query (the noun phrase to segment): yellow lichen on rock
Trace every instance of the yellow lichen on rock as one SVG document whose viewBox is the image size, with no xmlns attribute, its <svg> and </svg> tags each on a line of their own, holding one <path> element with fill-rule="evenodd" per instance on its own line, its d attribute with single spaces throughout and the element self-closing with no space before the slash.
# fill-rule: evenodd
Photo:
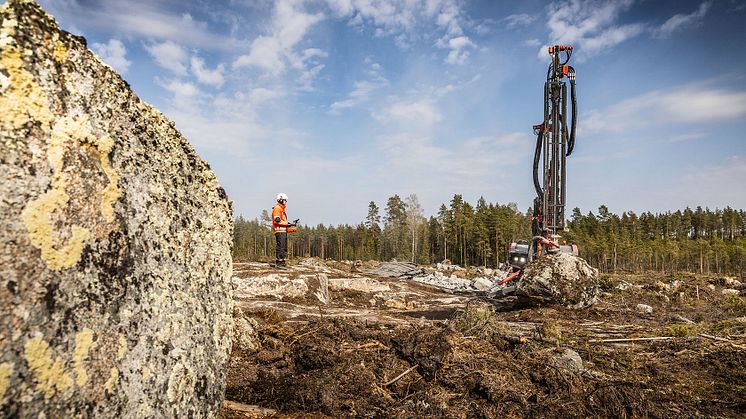
<svg viewBox="0 0 746 419">
<path fill-rule="evenodd" d="M 31 371 L 35 374 L 36 379 L 38 382 L 37 389 L 43 393 L 47 399 L 53 396 L 58 392 L 64 392 L 72 387 L 73 380 L 64 368 L 64 363 L 59 357 L 54 360 L 52 358 L 52 352 L 46 342 L 39 338 L 35 338 L 28 341 L 25 346 L 25 358 Z"/>
<path fill-rule="evenodd" d="M 124 336 L 120 334 L 119 337 L 119 347 L 117 355 L 117 359 L 119 360 L 123 359 L 127 351 L 127 344 L 126 340 Z"/>
<path fill-rule="evenodd" d="M 0 406 L 2 405 L 2 401 L 9 384 L 9 379 L 11 374 L 13 370 L 13 365 L 7 362 L 0 364 Z"/>
<path fill-rule="evenodd" d="M 150 379 L 152 372 L 150 368 L 146 366 L 144 366 L 143 368 L 142 366 L 143 380 L 146 381 Z"/>
<path fill-rule="evenodd" d="M 63 43 L 59 40 L 56 40 L 55 44 L 54 53 L 53 55 L 55 60 L 59 63 L 64 63 L 67 59 L 67 53 L 68 53 L 67 49 Z"/>
<path fill-rule="evenodd" d="M 0 45 L 0 70 L 6 74 L 3 91 L 0 97 L 0 128 L 8 130 L 21 128 L 29 121 L 39 121 L 44 129 L 49 129 L 54 117 L 49 107 L 49 102 L 41 89 L 35 81 L 31 73 L 25 70 L 21 53 L 14 45 Z"/>
<path fill-rule="evenodd" d="M 65 190 L 69 179 L 64 171 L 64 154 L 67 143 L 93 145 L 98 151 L 101 167 L 108 179 L 109 183 L 102 193 L 100 206 L 102 215 L 110 223 L 114 218 L 113 205 L 121 194 L 118 184 L 119 176 L 111 166 L 108 155 L 113 146 L 113 142 L 108 136 L 96 137 L 92 132 L 86 115 L 76 117 L 64 117 L 55 123 L 52 133 L 48 142 L 47 157 L 54 172 L 52 176 L 52 188 L 35 201 L 30 202 L 24 210 L 22 216 L 33 244 L 41 250 L 41 257 L 51 269 L 60 270 L 74 266 L 79 260 L 85 245 L 90 236 L 90 231 L 84 227 L 75 225 L 71 227 L 72 236 L 64 246 L 58 246 L 54 236 L 54 229 L 50 217 L 53 212 L 64 209 L 70 197 Z"/>
<path fill-rule="evenodd" d="M 88 357 L 88 353 L 93 344 L 93 331 L 85 327 L 82 331 L 76 334 L 76 344 L 73 358 L 76 375 L 76 384 L 80 387 L 84 386 L 88 380 L 88 376 L 84 364 L 85 359 Z"/>
<path fill-rule="evenodd" d="M 119 376 L 119 372 L 117 368 L 112 367 L 110 371 L 110 376 L 104 386 L 106 391 L 106 392 L 111 393 L 113 392 L 113 388 L 114 386 L 118 381 Z"/>
</svg>

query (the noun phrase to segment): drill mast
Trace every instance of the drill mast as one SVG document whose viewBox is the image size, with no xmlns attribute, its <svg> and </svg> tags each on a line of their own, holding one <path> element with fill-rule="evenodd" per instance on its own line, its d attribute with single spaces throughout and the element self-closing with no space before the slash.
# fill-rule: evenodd
<svg viewBox="0 0 746 419">
<path fill-rule="evenodd" d="M 566 158 L 572 153 L 574 147 L 577 117 L 577 110 L 574 67 L 568 65 L 573 50 L 572 46 L 557 45 L 549 48 L 551 59 L 544 88 L 544 119 L 542 123 L 533 127 L 537 136 L 533 171 L 533 179 L 537 195 L 534 201 L 532 224 L 532 236 L 536 237 L 547 233 L 553 236 L 558 232 L 565 229 Z M 566 77 L 570 82 L 571 123 L 568 128 L 568 105 Z"/>
</svg>

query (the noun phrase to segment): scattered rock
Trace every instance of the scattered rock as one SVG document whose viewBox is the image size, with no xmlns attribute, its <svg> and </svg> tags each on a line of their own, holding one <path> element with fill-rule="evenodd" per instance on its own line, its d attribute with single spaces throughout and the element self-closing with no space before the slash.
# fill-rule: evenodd
<svg viewBox="0 0 746 419">
<path fill-rule="evenodd" d="M 390 299 L 385 301 L 384 300 L 384 305 L 389 308 L 403 310 L 407 308 L 407 306 L 405 302 L 398 299 Z"/>
<path fill-rule="evenodd" d="M 732 287 L 736 281 L 735 277 L 730 276 L 726 276 L 719 279 L 719 284 L 726 287 Z"/>
<path fill-rule="evenodd" d="M 710 291 L 715 291 L 716 287 L 716 286 L 712 284 L 708 284 L 707 287 Z"/>
<path fill-rule="evenodd" d="M 260 346 L 259 337 L 257 332 L 259 325 L 255 319 L 245 317 L 241 311 L 237 308 L 238 315 L 234 315 L 234 344 L 243 351 L 248 352 L 257 350 Z"/>
<path fill-rule="evenodd" d="M 722 295 L 733 295 L 738 296 L 740 293 L 740 291 L 735 289 L 723 289 L 721 292 Z"/>
<path fill-rule="evenodd" d="M 552 363 L 554 367 L 575 373 L 579 373 L 585 370 L 582 359 L 576 351 L 568 348 L 556 348 L 551 350 Z"/>
<path fill-rule="evenodd" d="M 620 283 L 616 285 L 615 289 L 623 291 L 636 287 L 636 286 L 626 281 L 621 281 Z"/>
<path fill-rule="evenodd" d="M 490 289 L 494 284 L 493 281 L 490 280 L 484 277 L 481 277 L 477 278 L 473 281 L 472 286 L 476 289 L 480 291 L 486 291 Z"/>
<path fill-rule="evenodd" d="M 385 262 L 380 264 L 377 268 L 365 271 L 365 273 L 372 275 L 384 277 L 403 278 L 411 279 L 415 276 L 424 274 L 424 270 L 416 264 L 408 262 Z"/>
<path fill-rule="evenodd" d="M 221 417 L 239 417 L 251 418 L 274 417 L 277 413 L 277 411 L 273 409 L 265 408 L 255 405 L 249 405 L 229 400 L 225 400 L 223 404 L 222 414 Z"/>
<path fill-rule="evenodd" d="M 653 307 L 650 306 L 645 304 L 637 304 L 636 307 L 636 311 L 641 314 L 648 315 L 653 313 Z"/>
<path fill-rule="evenodd" d="M 436 265 L 436 269 L 442 271 L 461 271 L 465 270 L 461 266 L 448 263 L 437 263 Z"/>
<path fill-rule="evenodd" d="M 472 286 L 474 281 L 457 277 L 458 276 L 452 274 L 448 276 L 439 271 L 426 275 L 413 277 L 413 280 L 422 283 L 456 291 L 473 291 L 476 289 Z"/>
<path fill-rule="evenodd" d="M 525 267 L 517 285 L 515 293 L 525 302 L 532 303 L 544 303 L 557 304 L 576 309 L 589 307 L 597 302 L 600 294 L 600 288 L 598 270 L 591 267 L 584 259 L 568 254 L 556 254 L 541 257 Z"/>
<path fill-rule="evenodd" d="M 668 291 L 670 288 L 670 286 L 666 284 L 661 281 L 656 281 L 653 287 L 656 291 L 663 292 Z"/>
<path fill-rule="evenodd" d="M 687 318 L 677 314 L 673 314 L 670 319 L 674 322 L 681 323 L 694 324 L 695 322 Z"/>
<path fill-rule="evenodd" d="M 222 406 L 226 367 L 231 347 L 233 326 L 231 288 L 232 217 L 230 205 L 213 172 L 171 122 L 133 93 L 126 82 L 86 47 L 85 39 L 60 30 L 56 22 L 33 1 L 11 0 L 0 6 L 0 239 L 0 354 L 1 416 L 26 417 L 213 417 Z"/>
</svg>

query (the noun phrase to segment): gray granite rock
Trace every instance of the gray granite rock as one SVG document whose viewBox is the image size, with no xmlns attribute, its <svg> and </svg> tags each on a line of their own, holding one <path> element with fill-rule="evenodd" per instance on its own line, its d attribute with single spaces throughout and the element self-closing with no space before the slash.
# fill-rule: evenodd
<svg viewBox="0 0 746 419">
<path fill-rule="evenodd" d="M 222 402 L 227 362 L 232 340 L 231 257 L 232 220 L 230 205 L 215 176 L 168 119 L 133 93 L 125 81 L 87 48 L 84 39 L 59 30 L 56 22 L 32 1 L 10 0 L 0 8 L 0 257 L 0 417 L 215 417 Z"/>
<path fill-rule="evenodd" d="M 592 267 L 584 259 L 568 254 L 562 253 L 542 256 L 525 267 L 517 284 L 515 294 L 525 302 L 532 304 L 555 304 L 577 309 L 589 307 L 597 302 L 600 294 L 600 288 L 598 276 L 598 270 Z"/>
</svg>

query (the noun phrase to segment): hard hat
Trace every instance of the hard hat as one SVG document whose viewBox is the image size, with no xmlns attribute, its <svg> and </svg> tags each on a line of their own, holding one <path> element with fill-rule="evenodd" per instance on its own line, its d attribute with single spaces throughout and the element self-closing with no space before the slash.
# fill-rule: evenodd
<svg viewBox="0 0 746 419">
<path fill-rule="evenodd" d="M 284 193 L 279 193 L 277 196 L 277 201 L 278 201 L 282 200 L 287 201 L 287 195 Z"/>
</svg>

